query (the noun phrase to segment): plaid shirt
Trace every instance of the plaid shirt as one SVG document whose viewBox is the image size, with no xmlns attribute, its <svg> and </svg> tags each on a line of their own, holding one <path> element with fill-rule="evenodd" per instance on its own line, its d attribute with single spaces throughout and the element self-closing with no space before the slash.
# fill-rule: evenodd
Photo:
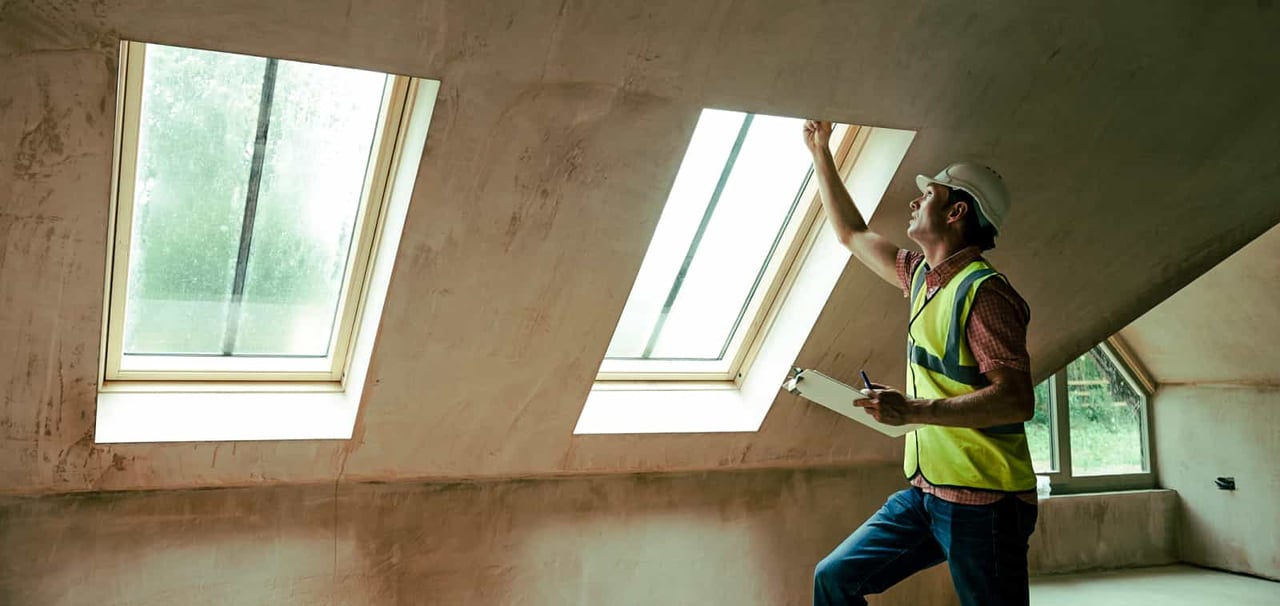
<svg viewBox="0 0 1280 606">
<path fill-rule="evenodd" d="M 976 292 L 965 331 L 966 341 L 978 364 L 979 372 L 986 373 L 996 368 L 1006 368 L 1030 372 L 1030 359 L 1026 349 L 1026 332 L 1030 317 L 1025 302 L 1005 280 L 991 279 L 982 282 Z M 968 488 L 951 488 L 931 485 L 918 473 L 910 482 L 924 492 L 953 503 L 971 505 L 985 505 L 995 503 L 1008 493 Z M 968 247 L 950 256 L 935 268 L 926 267 L 925 282 L 926 296 L 931 296 L 971 262 L 981 259 L 981 251 L 976 247 Z M 924 254 L 903 249 L 898 251 L 896 267 L 905 298 L 910 296 L 910 281 L 915 270 L 924 260 Z M 1037 504 L 1036 490 L 1016 494 L 1019 499 L 1032 504 Z"/>
</svg>

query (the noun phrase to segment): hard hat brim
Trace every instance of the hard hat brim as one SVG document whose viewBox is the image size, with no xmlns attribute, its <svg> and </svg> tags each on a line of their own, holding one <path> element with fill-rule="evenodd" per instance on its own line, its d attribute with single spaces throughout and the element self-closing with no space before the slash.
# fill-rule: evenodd
<svg viewBox="0 0 1280 606">
<path fill-rule="evenodd" d="M 935 184 L 950 188 L 955 186 L 948 183 L 922 174 L 918 174 L 915 179 L 917 186 L 921 193 L 926 193 L 928 185 Z"/>
</svg>

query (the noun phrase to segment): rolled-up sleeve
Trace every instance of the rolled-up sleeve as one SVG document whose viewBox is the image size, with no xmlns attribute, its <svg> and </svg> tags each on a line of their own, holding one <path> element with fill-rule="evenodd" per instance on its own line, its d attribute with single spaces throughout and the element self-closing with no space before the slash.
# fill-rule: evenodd
<svg viewBox="0 0 1280 606">
<path fill-rule="evenodd" d="M 1030 360 L 1026 345 L 1027 329 L 1031 316 L 1024 301 L 1008 283 L 998 277 L 983 282 L 975 295 L 966 330 L 967 341 L 982 374 L 999 367 L 1030 372 Z"/>
</svg>

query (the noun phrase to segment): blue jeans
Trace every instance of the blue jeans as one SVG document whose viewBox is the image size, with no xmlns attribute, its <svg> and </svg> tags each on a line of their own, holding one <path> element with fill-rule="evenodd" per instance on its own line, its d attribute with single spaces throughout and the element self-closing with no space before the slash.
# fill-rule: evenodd
<svg viewBox="0 0 1280 606">
<path fill-rule="evenodd" d="M 966 606 L 1028 605 L 1027 548 L 1037 517 L 1037 507 L 1011 495 L 992 505 L 962 505 L 950 503 L 913 487 L 893 494 L 883 507 L 817 565 L 815 572 L 814 604 L 826 606 L 867 605 L 863 596 L 880 593 L 916 572 L 947 560 L 955 588 L 962 604 Z"/>
</svg>

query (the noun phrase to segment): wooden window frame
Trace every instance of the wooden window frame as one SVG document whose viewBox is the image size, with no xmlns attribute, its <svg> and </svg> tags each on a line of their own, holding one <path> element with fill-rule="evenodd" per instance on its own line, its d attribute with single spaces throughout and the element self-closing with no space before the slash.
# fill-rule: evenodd
<svg viewBox="0 0 1280 606">
<path fill-rule="evenodd" d="M 380 234 L 390 191 L 389 182 L 403 143 L 402 139 L 418 85 L 413 78 L 389 74 L 366 171 L 351 244 L 327 357 L 243 356 L 135 356 L 149 366 L 131 368 L 123 364 L 123 337 L 137 165 L 142 89 L 145 76 L 146 43 L 126 40 L 120 46 L 115 139 L 107 256 L 101 360 L 103 388 L 113 383 L 137 385 L 152 382 L 187 382 L 219 385 L 244 382 L 259 386 L 306 383 L 341 389 L 350 366 L 355 334 L 366 298 L 371 261 Z"/>
<path fill-rule="evenodd" d="M 783 254 L 775 254 L 764 268 L 762 282 L 768 286 L 746 303 L 746 326 L 730 336 L 728 365 L 723 360 L 707 361 L 665 360 L 619 361 L 606 359 L 601 366 L 615 368 L 633 365 L 637 370 L 602 370 L 596 375 L 597 386 L 607 388 L 646 383 L 653 387 L 664 383 L 719 382 L 740 385 L 744 377 L 745 369 L 750 368 L 771 325 L 796 278 L 800 266 L 824 225 L 821 201 L 817 180 L 811 173 L 803 185 L 799 195 L 801 202 L 794 215 L 784 227 L 779 247 Z M 836 144 L 833 154 L 839 175 L 846 178 L 872 130 L 853 125 L 838 125 L 832 137 Z"/>
</svg>

